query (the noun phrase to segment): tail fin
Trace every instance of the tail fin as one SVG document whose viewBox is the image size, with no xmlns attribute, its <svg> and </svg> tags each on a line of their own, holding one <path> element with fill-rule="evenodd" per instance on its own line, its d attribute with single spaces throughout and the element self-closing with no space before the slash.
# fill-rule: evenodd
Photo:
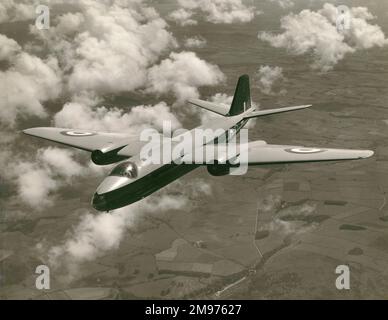
<svg viewBox="0 0 388 320">
<path fill-rule="evenodd" d="M 245 74 L 245 75 L 240 76 L 236 88 L 232 104 L 229 111 L 228 116 L 233 116 L 238 115 L 251 108 L 251 100 L 250 91 L 249 76 Z"/>
</svg>

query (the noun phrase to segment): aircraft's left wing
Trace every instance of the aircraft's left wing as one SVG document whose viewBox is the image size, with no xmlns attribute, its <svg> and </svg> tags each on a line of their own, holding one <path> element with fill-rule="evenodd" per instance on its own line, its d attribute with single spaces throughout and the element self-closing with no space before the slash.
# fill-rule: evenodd
<svg viewBox="0 0 388 320">
<path fill-rule="evenodd" d="M 299 146 L 275 145 L 268 144 L 264 141 L 254 141 L 246 144 L 238 145 L 233 144 L 214 146 L 216 145 L 208 145 L 201 147 L 194 153 L 185 155 L 182 159 L 184 163 L 205 164 L 214 163 L 214 161 L 224 164 L 226 160 L 236 164 L 243 164 L 254 165 L 280 163 L 311 162 L 343 160 L 352 160 L 370 158 L 375 152 L 367 150 L 340 149 L 307 147 Z"/>
<path fill-rule="evenodd" d="M 249 165 L 253 165 L 269 163 L 283 163 L 306 162 L 332 161 L 337 160 L 352 160 L 370 158 L 374 153 L 373 151 L 367 150 L 340 149 L 307 147 L 299 146 L 293 146 L 273 145 L 267 144 L 265 145 L 257 146 L 253 145 L 248 147 L 248 154 L 247 161 Z M 240 155 L 242 164 L 244 161 L 244 157 Z"/>
<path fill-rule="evenodd" d="M 128 156 L 137 154 L 140 151 L 142 144 L 137 136 L 133 136 L 126 134 L 101 132 L 61 128 L 47 127 L 42 127 L 40 128 L 35 128 L 27 129 L 23 131 L 25 134 L 41 138 L 87 151 L 101 150 L 101 151 L 106 152 L 128 146 Z"/>
</svg>

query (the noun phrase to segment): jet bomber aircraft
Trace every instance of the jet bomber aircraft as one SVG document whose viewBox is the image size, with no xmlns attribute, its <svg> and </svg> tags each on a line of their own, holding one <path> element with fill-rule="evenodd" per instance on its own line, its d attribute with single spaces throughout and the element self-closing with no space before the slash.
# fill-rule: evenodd
<svg viewBox="0 0 388 320">
<path fill-rule="evenodd" d="M 214 153 L 209 157 L 190 157 L 193 150 L 181 152 L 167 160 L 159 163 L 145 161 L 142 151 L 146 143 L 136 136 L 123 133 L 101 132 L 65 128 L 42 127 L 29 129 L 22 131 L 26 134 L 91 152 L 91 160 L 98 165 L 104 165 L 117 164 L 111 172 L 102 182 L 97 189 L 92 201 L 93 207 L 99 211 L 109 211 L 129 205 L 146 197 L 200 166 L 206 166 L 209 173 L 214 176 L 228 175 L 231 169 L 239 165 L 253 166 L 267 164 L 365 159 L 373 156 L 373 151 L 367 150 L 357 150 L 278 145 L 271 145 L 261 140 L 234 144 L 237 150 L 233 153 L 219 152 Z M 275 114 L 294 111 L 311 107 L 311 105 L 306 105 L 273 109 L 258 110 L 253 107 L 251 103 L 249 79 L 248 75 L 242 75 L 238 81 L 231 107 L 197 99 L 190 100 L 189 103 L 221 115 L 200 127 L 187 132 L 190 133 L 199 128 L 203 130 L 214 130 L 219 133 L 212 136 L 193 148 L 200 154 L 206 153 L 209 147 L 214 146 L 227 145 L 247 123 L 249 119 Z M 163 136 L 160 143 L 159 150 L 163 149 L 168 144 L 177 145 L 176 140 L 172 141 L 172 137 Z M 242 156 L 245 150 L 246 156 Z"/>
</svg>

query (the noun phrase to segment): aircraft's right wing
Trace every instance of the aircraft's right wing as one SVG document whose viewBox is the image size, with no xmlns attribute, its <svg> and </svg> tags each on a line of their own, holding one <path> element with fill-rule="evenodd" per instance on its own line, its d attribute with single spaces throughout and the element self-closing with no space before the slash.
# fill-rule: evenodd
<svg viewBox="0 0 388 320">
<path fill-rule="evenodd" d="M 23 133 L 44 139 L 91 152 L 95 150 L 99 150 L 103 152 L 107 152 L 121 148 L 126 147 L 127 151 L 127 156 L 132 156 L 140 152 L 141 147 L 145 144 L 139 141 L 139 137 L 126 134 L 101 132 L 61 128 L 49 127 L 43 127 L 39 128 L 33 128 L 24 130 Z"/>
<path fill-rule="evenodd" d="M 361 159 L 370 158 L 375 152 L 368 150 L 361 150 L 306 147 L 300 146 L 274 145 L 268 144 L 264 141 L 254 141 L 246 144 L 228 144 L 210 145 L 202 146 L 195 150 L 195 152 L 186 154 L 182 159 L 183 163 L 201 164 L 205 165 L 216 161 L 220 163 L 224 163 L 228 161 L 233 164 L 242 164 L 255 165 L 281 163 L 310 162 Z"/>
</svg>

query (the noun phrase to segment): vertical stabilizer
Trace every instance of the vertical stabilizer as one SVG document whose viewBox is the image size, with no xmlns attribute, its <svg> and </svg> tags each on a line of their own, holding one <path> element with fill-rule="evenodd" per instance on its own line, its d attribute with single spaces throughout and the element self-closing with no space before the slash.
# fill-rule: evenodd
<svg viewBox="0 0 388 320">
<path fill-rule="evenodd" d="M 251 100 L 250 91 L 249 76 L 247 75 L 242 75 L 239 79 L 236 88 L 234 96 L 233 101 L 228 114 L 229 116 L 233 116 L 238 115 L 251 108 Z"/>
</svg>

